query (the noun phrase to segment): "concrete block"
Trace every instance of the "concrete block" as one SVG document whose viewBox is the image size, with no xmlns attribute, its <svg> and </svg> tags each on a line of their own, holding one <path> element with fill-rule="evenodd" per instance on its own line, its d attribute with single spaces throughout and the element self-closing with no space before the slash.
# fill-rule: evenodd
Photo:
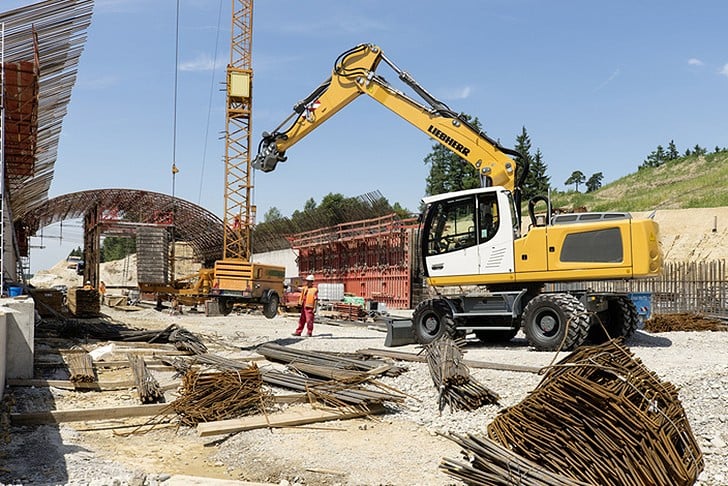
<svg viewBox="0 0 728 486">
<path fill-rule="evenodd" d="M 0 300 L 0 312 L 5 313 L 6 331 L 5 354 L 6 374 L 5 379 L 33 379 L 34 351 L 34 301 L 30 298 L 9 298 Z"/>
</svg>

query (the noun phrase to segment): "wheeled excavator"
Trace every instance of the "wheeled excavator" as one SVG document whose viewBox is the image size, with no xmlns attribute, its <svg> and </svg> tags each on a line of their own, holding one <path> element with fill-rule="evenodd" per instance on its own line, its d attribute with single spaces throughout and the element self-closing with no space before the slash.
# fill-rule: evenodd
<svg viewBox="0 0 728 486">
<path fill-rule="evenodd" d="M 358 97 L 366 94 L 472 165 L 480 176 L 482 187 L 426 197 L 418 235 L 421 264 L 432 297 L 418 304 L 413 312 L 412 329 L 415 342 L 425 345 L 446 333 L 456 337 L 472 332 L 483 341 L 508 341 L 522 328 L 529 344 L 539 350 L 573 349 L 586 341 L 601 342 L 613 337 L 629 337 L 638 328 L 639 318 L 635 305 L 626 293 L 598 292 L 587 289 L 545 292 L 548 283 L 570 283 L 569 287 L 579 287 L 578 282 L 654 277 L 660 273 L 663 260 L 657 223 L 651 219 L 636 219 L 626 212 L 600 212 L 582 213 L 537 217 L 534 207 L 547 198 L 540 196 L 528 201 L 529 230 L 522 234 L 521 187 L 529 170 L 526 163 L 521 168 L 515 160 L 524 160 L 516 151 L 502 146 L 470 123 L 467 116 L 458 114 L 425 90 L 412 76 L 395 65 L 376 44 L 360 44 L 341 54 L 336 60 L 330 77 L 293 108 L 293 112 L 274 131 L 264 133 L 252 166 L 267 173 L 286 160 L 286 151 Z M 416 99 L 391 86 L 376 69 L 384 62 L 421 100 Z"/>
</svg>

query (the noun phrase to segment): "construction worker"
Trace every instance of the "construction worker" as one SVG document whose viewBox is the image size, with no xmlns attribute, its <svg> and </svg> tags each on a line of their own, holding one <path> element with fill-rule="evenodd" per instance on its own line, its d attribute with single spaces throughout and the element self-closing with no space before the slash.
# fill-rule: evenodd
<svg viewBox="0 0 728 486">
<path fill-rule="evenodd" d="M 305 325 L 308 333 L 303 335 L 310 338 L 313 334 L 314 316 L 318 300 L 318 289 L 313 286 L 314 282 L 314 276 L 309 274 L 306 278 L 306 286 L 301 290 L 301 294 L 299 298 L 299 303 L 301 306 L 301 312 L 297 329 L 293 334 L 295 336 L 301 336 Z"/>
<path fill-rule="evenodd" d="M 104 282 L 105 281 L 100 281 L 99 285 L 100 303 L 103 304 L 104 304 L 104 300 L 106 291 L 106 286 Z"/>
<path fill-rule="evenodd" d="M 88 279 L 85 283 L 84 287 L 83 285 L 83 290 L 93 290 L 94 288 L 89 280 Z"/>
</svg>

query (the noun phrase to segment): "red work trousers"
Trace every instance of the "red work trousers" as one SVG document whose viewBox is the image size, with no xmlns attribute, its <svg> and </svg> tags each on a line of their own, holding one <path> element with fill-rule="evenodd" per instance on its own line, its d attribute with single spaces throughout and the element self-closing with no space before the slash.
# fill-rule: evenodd
<svg viewBox="0 0 728 486">
<path fill-rule="evenodd" d="M 301 334 L 303 330 L 305 325 L 309 334 L 313 334 L 314 318 L 314 310 L 315 309 L 303 306 L 301 311 L 298 326 L 295 332 L 297 334 Z"/>
</svg>

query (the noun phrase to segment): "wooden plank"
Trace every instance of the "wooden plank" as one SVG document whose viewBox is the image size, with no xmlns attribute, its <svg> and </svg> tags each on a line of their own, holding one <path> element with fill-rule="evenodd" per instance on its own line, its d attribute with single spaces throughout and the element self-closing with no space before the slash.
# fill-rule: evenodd
<svg viewBox="0 0 728 486">
<path fill-rule="evenodd" d="M 174 412 L 167 402 L 162 404 L 156 404 L 121 407 L 86 409 L 55 410 L 46 412 L 24 413 L 11 413 L 10 417 L 12 425 L 34 425 L 84 421 L 91 421 L 117 419 L 136 417 L 174 414 Z"/>
<path fill-rule="evenodd" d="M 235 419 L 203 423 L 198 424 L 197 428 L 198 434 L 202 437 L 233 433 L 262 428 L 271 428 L 296 426 L 335 420 L 357 418 L 384 413 L 385 409 L 383 406 L 372 406 L 369 411 L 353 411 L 349 409 L 313 409 L 306 407 L 299 407 L 278 415 L 259 415 Z"/>
<path fill-rule="evenodd" d="M 108 391 L 121 390 L 135 387 L 135 382 L 131 379 L 126 380 L 92 383 L 76 383 L 66 380 L 27 379 L 7 379 L 7 386 L 28 387 L 53 387 L 72 390 L 89 390 Z"/>
<path fill-rule="evenodd" d="M 471 368 L 488 369 L 505 371 L 526 372 L 538 374 L 542 368 L 533 366 L 504 364 L 500 363 L 489 362 L 470 360 L 463 360 L 464 364 Z M 385 357 L 405 361 L 426 363 L 426 357 L 422 355 L 411 353 L 369 348 L 368 349 L 358 350 L 357 353 L 369 356 Z"/>
</svg>

